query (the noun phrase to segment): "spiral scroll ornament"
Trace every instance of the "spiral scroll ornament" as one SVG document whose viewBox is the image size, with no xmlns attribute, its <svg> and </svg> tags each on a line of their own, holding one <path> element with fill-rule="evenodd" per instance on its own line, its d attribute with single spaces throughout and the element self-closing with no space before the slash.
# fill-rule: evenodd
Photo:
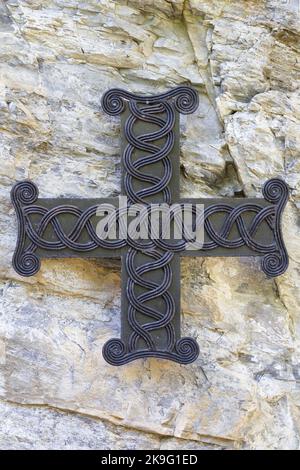
<svg viewBox="0 0 300 470">
<path fill-rule="evenodd" d="M 15 184 L 13 188 L 11 193 L 13 201 L 14 201 L 19 204 L 29 205 L 32 204 L 37 201 L 39 192 L 37 187 L 33 182 L 29 180 L 24 180 L 26 181 L 19 182 Z"/>
<path fill-rule="evenodd" d="M 285 181 L 279 178 L 272 178 L 265 183 L 262 190 L 263 195 L 266 200 L 274 204 L 279 204 L 279 208 L 282 210 L 287 202 L 289 194 L 289 190 L 288 186 Z"/>
<path fill-rule="evenodd" d="M 119 365 L 125 364 L 129 360 L 126 360 L 126 347 L 124 343 L 121 339 L 117 338 L 112 338 L 104 344 L 102 351 L 103 356 L 106 361 L 110 364 L 114 365 L 118 364 Z"/>
<path fill-rule="evenodd" d="M 176 341 L 176 352 L 180 358 L 181 363 L 187 364 L 195 361 L 199 354 L 199 347 L 197 343 L 193 338 L 188 337 L 184 337 Z"/>
<path fill-rule="evenodd" d="M 26 232 L 22 207 L 24 205 L 32 205 L 38 200 L 38 188 L 34 183 L 28 180 L 16 183 L 12 189 L 11 194 L 11 198 L 17 215 L 19 231 L 18 232 L 18 237 L 16 249 L 13 258 L 13 266 L 16 272 L 22 276 L 27 277 L 36 274 L 40 268 L 40 261 L 34 253 L 30 251 L 25 252 Z"/>
<path fill-rule="evenodd" d="M 262 269 L 268 277 L 273 277 L 281 275 L 288 269 L 288 256 L 281 230 L 281 223 L 282 213 L 287 202 L 289 194 L 289 190 L 287 184 L 281 179 L 275 178 L 266 182 L 263 188 L 263 194 L 266 200 L 275 205 L 276 209 L 274 220 L 274 225 L 273 229 L 276 249 L 271 253 L 266 254 L 261 263 Z"/>
<path fill-rule="evenodd" d="M 110 90 L 104 93 L 101 102 L 103 110 L 110 115 L 117 115 L 123 112 L 125 108 L 125 101 L 132 102 L 146 103 L 148 106 L 157 103 L 164 103 L 173 100 L 177 111 L 182 114 L 189 114 L 194 112 L 197 108 L 199 104 L 199 97 L 197 92 L 193 88 L 186 86 L 180 86 L 167 92 L 156 95 L 148 96 L 138 95 L 116 88 Z"/>
<path fill-rule="evenodd" d="M 28 277 L 34 275 L 39 271 L 40 267 L 40 261 L 38 257 L 33 253 L 24 253 L 14 261 L 15 269 L 20 275 Z"/>
</svg>

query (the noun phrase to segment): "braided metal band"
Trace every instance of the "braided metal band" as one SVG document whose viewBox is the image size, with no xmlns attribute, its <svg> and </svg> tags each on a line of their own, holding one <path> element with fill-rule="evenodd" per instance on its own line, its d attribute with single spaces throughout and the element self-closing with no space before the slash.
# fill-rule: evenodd
<svg viewBox="0 0 300 470">
<path fill-rule="evenodd" d="M 92 206 L 84 210 L 72 205 L 60 205 L 50 209 L 34 204 L 38 199 L 38 189 L 32 181 L 23 181 L 15 184 L 11 193 L 12 201 L 16 210 L 19 228 L 17 245 L 13 260 L 15 270 L 22 276 L 31 276 L 37 272 L 40 262 L 36 261 L 36 268 L 33 272 L 28 260 L 25 264 L 25 259 L 33 259 L 35 251 L 39 248 L 51 251 L 63 250 L 69 248 L 77 252 L 91 252 L 98 247 L 114 250 L 129 246 L 141 251 L 164 250 L 173 253 L 180 253 L 184 251 L 191 240 L 185 238 L 184 233 L 182 240 L 171 241 L 155 238 L 147 242 L 135 240 L 129 237 L 125 240 L 106 240 L 97 236 L 95 227 L 91 219 L 96 215 L 97 205 Z M 288 196 L 288 188 L 284 181 L 279 179 L 271 179 L 265 185 L 263 189 L 264 198 L 273 204 L 264 208 L 260 204 L 246 203 L 234 207 L 229 204 L 213 204 L 205 208 L 202 220 L 196 219 L 194 223 L 199 224 L 204 222 L 205 234 L 205 241 L 199 250 L 203 252 L 210 251 L 220 247 L 232 250 L 245 246 L 249 247 L 257 256 L 266 255 L 262 263 L 263 270 L 268 276 L 273 277 L 283 274 L 288 267 L 288 257 L 281 233 L 280 225 L 281 215 Z M 262 244 L 254 238 L 259 227 L 264 221 L 274 236 L 273 242 L 269 244 Z M 60 222 L 60 218 L 70 214 L 78 218 L 70 233 L 65 233 Z M 227 215 L 220 230 L 216 230 L 210 218 L 217 214 Z M 272 187 L 281 189 L 280 198 L 270 197 L 267 191 Z M 56 237 L 56 241 L 45 239 L 44 234 L 50 225 Z M 249 226 L 244 223 L 243 215 L 253 213 L 254 215 Z M 86 230 L 90 238 L 88 242 L 83 243 L 79 241 L 84 230 Z M 31 215 L 40 215 L 40 220 L 38 226 L 32 225 Z M 236 238 L 230 238 L 230 234 L 236 225 L 240 236 Z M 267 261 L 273 258 L 280 259 L 279 265 Z M 118 222 L 120 211 L 116 208 L 116 218 Z M 178 209 L 183 208 L 183 204 L 179 204 Z M 170 220 L 174 219 L 174 214 L 171 214 Z M 29 242 L 24 249 L 26 240 Z M 149 239 L 151 234 L 149 230 Z"/>
<path fill-rule="evenodd" d="M 86 208 L 67 203 L 46 207 L 38 197 L 38 189 L 32 181 L 23 181 L 15 184 L 11 193 L 18 220 L 18 238 L 13 260 L 14 269 L 22 276 L 31 276 L 38 272 L 40 265 L 40 257 L 47 257 L 54 253 L 58 256 L 70 256 L 70 252 L 75 254 L 93 257 L 103 256 L 99 249 L 114 253 L 119 249 L 124 263 L 123 306 L 123 324 L 127 325 L 125 332 L 122 328 L 121 339 L 113 338 L 103 346 L 103 355 L 107 362 L 114 365 L 121 365 L 138 358 L 153 357 L 168 359 L 184 364 L 192 363 L 199 355 L 199 346 L 193 338 L 181 338 L 177 320 L 180 315 L 175 275 L 172 265 L 179 255 L 187 253 L 186 249 L 191 240 L 186 233 L 181 240 L 167 240 L 162 237 L 152 237 L 149 230 L 149 240 L 120 239 L 110 240 L 101 238 L 96 234 L 95 219 L 98 205 L 86 203 Z M 130 205 L 141 202 L 146 209 L 144 217 L 148 216 L 153 198 L 169 204 L 176 202 L 172 193 L 175 159 L 179 162 L 179 155 L 174 155 L 176 140 L 176 122 L 179 113 L 189 114 L 198 107 L 198 95 L 191 87 L 179 87 L 164 94 L 149 97 L 139 96 L 117 89 L 106 92 L 102 99 L 102 107 L 107 114 L 116 115 L 126 111 L 122 129 L 125 143 L 122 154 L 123 176 L 123 188 Z M 204 224 L 205 242 L 189 255 L 205 255 L 221 248 L 235 257 L 244 246 L 254 256 L 262 256 L 262 269 L 268 276 L 273 277 L 284 273 L 288 265 L 288 258 L 281 232 L 281 215 L 288 198 L 288 187 L 284 181 L 276 178 L 266 182 L 263 189 L 264 200 L 243 200 L 238 204 L 225 200 L 209 204 L 209 199 L 204 201 L 205 209 L 199 220 L 193 205 L 194 224 Z M 262 227 L 270 234 L 270 242 L 263 242 L 258 234 Z M 66 230 L 63 220 L 68 216 L 72 216 L 73 225 Z M 122 224 L 122 209 L 116 211 L 116 223 Z M 136 132 L 140 123 L 146 124 L 147 132 Z M 177 216 L 174 211 L 170 219 L 177 224 Z M 214 222 L 216 215 L 223 222 L 217 226 Z M 179 211 L 183 203 L 178 203 Z"/>
</svg>

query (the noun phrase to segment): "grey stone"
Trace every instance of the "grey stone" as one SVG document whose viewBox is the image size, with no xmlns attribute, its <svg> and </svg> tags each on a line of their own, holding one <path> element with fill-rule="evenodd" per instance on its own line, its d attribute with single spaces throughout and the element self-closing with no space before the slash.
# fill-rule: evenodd
<svg viewBox="0 0 300 470">
<path fill-rule="evenodd" d="M 300 132 L 299 65 L 300 21 L 298 11 L 280 0 L 261 2 L 254 0 L 125 1 L 99 0 L 10 0 L 0 3 L 0 133 L 0 398 L 0 448 L 19 449 L 151 448 L 156 449 L 298 449 L 300 435 L 299 394 L 300 346 L 299 220 L 300 170 Z M 110 337 L 119 335 L 120 299 L 120 273 L 118 264 L 87 260 L 43 261 L 40 273 L 32 278 L 21 278 L 11 268 L 11 259 L 16 240 L 16 219 L 8 196 L 15 179 L 31 178 L 38 184 L 43 197 L 73 196 L 94 197 L 117 195 L 120 191 L 119 120 L 103 114 L 100 107 L 101 94 L 110 87 L 121 87 L 139 93 L 159 92 L 189 82 L 200 92 L 199 111 L 181 121 L 182 196 L 198 197 L 233 196 L 242 192 L 247 196 L 260 196 L 262 183 L 272 176 L 282 176 L 291 187 L 291 197 L 284 219 L 284 236 L 290 255 L 290 267 L 286 274 L 275 280 L 266 279 L 255 259 L 203 258 L 182 260 L 182 302 L 183 330 L 198 339 L 201 351 L 199 360 L 188 367 L 149 358 L 117 369 L 105 363 L 101 354 L 102 345 Z"/>
</svg>

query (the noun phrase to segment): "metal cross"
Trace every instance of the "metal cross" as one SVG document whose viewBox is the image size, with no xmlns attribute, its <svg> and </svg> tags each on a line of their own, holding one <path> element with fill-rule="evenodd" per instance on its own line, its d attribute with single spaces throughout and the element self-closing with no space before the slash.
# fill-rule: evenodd
<svg viewBox="0 0 300 470">
<path fill-rule="evenodd" d="M 122 293 L 121 338 L 111 339 L 103 346 L 103 355 L 106 361 L 113 365 L 121 365 L 136 359 L 152 356 L 185 364 L 193 362 L 199 354 L 199 347 L 194 338 L 180 336 L 180 256 L 262 256 L 261 267 L 268 277 L 280 276 L 288 267 L 288 258 L 281 232 L 281 216 L 288 197 L 288 187 L 284 181 L 276 178 L 266 182 L 262 190 L 263 198 L 191 199 L 180 199 L 179 176 L 179 115 L 193 113 L 198 105 L 198 94 L 193 88 L 182 86 L 165 93 L 153 96 L 140 96 L 118 89 L 107 90 L 102 99 L 102 109 L 110 115 L 121 115 L 122 194 L 127 196 L 129 206 L 135 203 L 143 203 L 147 208 L 152 202 L 204 204 L 204 245 L 196 251 L 187 251 L 185 240 L 170 241 L 155 239 L 146 241 L 120 238 L 115 240 L 99 238 L 96 230 L 98 205 L 106 203 L 118 207 L 119 198 L 93 199 L 38 199 L 38 189 L 32 181 L 21 181 L 14 185 L 11 195 L 18 219 L 18 238 L 13 260 L 14 269 L 22 276 L 32 276 L 38 272 L 41 258 L 79 257 L 92 258 L 122 258 Z"/>
</svg>

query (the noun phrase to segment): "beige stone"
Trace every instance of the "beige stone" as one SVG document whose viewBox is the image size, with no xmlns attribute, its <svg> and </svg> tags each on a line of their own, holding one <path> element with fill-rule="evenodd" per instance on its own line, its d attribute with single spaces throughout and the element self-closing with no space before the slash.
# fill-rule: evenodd
<svg viewBox="0 0 300 470">
<path fill-rule="evenodd" d="M 299 404 L 300 350 L 299 272 L 300 118 L 299 71 L 300 16 L 295 2 L 244 0 L 129 0 L 62 0 L 8 0 L 0 3 L 0 405 L 0 449 L 98 449 L 102 448 L 195 449 L 298 449 L 300 432 Z M 200 358 L 189 367 L 153 359 L 139 361 L 120 368 L 114 368 L 104 362 L 100 350 L 107 339 L 120 333 L 120 264 L 88 260 L 50 260 L 43 262 L 41 272 L 33 278 L 21 278 L 11 268 L 11 259 L 16 240 L 16 219 L 8 196 L 15 179 L 32 178 L 39 186 L 43 197 L 73 196 L 94 197 L 117 195 L 120 189 L 119 119 L 104 115 L 100 106 L 101 94 L 110 87 L 121 87 L 139 93 L 162 92 L 178 84 L 193 84 L 200 94 L 200 107 L 194 115 L 184 117 L 181 122 L 181 188 L 183 196 L 202 197 L 245 195 L 251 197 L 259 196 L 263 182 L 273 176 L 282 176 L 291 187 L 291 197 L 284 219 L 284 234 L 290 257 L 290 267 L 286 274 L 275 280 L 266 279 L 256 259 L 200 258 L 182 260 L 182 311 L 183 333 L 196 337 L 201 349 Z"/>
</svg>

